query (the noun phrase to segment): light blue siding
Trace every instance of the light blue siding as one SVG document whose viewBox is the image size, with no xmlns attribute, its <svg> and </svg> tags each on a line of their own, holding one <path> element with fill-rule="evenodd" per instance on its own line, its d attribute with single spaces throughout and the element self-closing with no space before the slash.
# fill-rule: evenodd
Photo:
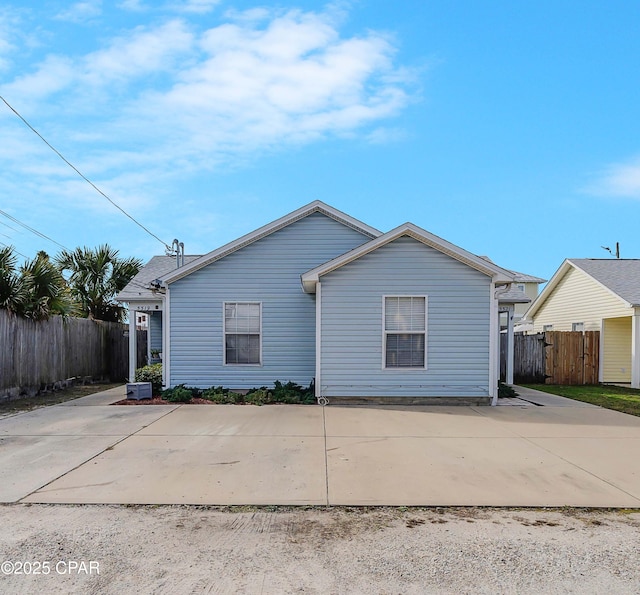
<svg viewBox="0 0 640 595">
<path fill-rule="evenodd" d="M 471 396 L 489 396 L 490 278 L 466 265 L 407 236 L 404 236 L 346 265 L 321 277 L 321 389 L 323 395 L 352 397 L 363 396 Z M 384 295 L 426 295 L 428 303 L 426 337 L 427 369 L 383 369 L 383 299 Z"/>
<path fill-rule="evenodd" d="M 276 380 L 296 382 L 307 386 L 315 375 L 315 295 L 304 294 L 299 275 L 371 239 L 321 213 L 316 212 L 209 265 L 170 285 L 170 385 L 184 384 L 201 387 L 221 385 L 240 389 L 272 384 Z M 262 306 L 262 366 L 235 366 L 223 364 L 223 306 L 223 302 L 260 302 Z"/>
<path fill-rule="evenodd" d="M 162 351 L 163 347 L 162 342 L 162 312 L 149 312 L 149 325 L 148 329 L 149 347 L 152 350 L 157 350 Z"/>
</svg>

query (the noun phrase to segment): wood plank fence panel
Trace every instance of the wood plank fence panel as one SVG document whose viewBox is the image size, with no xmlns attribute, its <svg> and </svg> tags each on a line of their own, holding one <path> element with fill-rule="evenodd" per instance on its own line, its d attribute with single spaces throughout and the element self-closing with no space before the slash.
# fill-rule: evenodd
<svg viewBox="0 0 640 595">
<path fill-rule="evenodd" d="M 545 346 L 546 346 L 544 333 L 529 335 L 514 335 L 514 381 L 524 383 L 544 383 L 546 371 L 545 364 Z"/>
<path fill-rule="evenodd" d="M 125 381 L 128 375 L 128 338 L 125 332 L 129 327 L 123 324 L 75 318 L 64 320 L 57 316 L 45 321 L 36 322 L 13 316 L 0 309 L 0 394 L 10 391 L 32 390 L 74 377 L 108 378 L 114 381 Z M 139 353 L 146 354 L 146 331 L 138 331 Z M 145 363 L 144 354 L 139 361 Z"/>
<path fill-rule="evenodd" d="M 599 347 L 600 337 L 598 331 L 572 332 L 549 331 L 532 335 L 515 334 L 514 339 L 514 383 L 525 383 L 569 384 L 573 385 L 590 384 L 597 384 L 599 376 Z"/>
</svg>

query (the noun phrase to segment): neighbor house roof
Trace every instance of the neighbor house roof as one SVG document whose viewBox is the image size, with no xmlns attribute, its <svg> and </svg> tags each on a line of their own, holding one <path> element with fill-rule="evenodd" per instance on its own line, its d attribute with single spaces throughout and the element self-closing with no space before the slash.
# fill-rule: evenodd
<svg viewBox="0 0 640 595">
<path fill-rule="evenodd" d="M 500 294 L 498 299 L 499 303 L 511 304 L 522 303 L 528 303 L 532 301 L 524 292 L 513 285 L 511 287 L 508 291 Z M 516 279 L 516 283 L 520 280 Z"/>
<path fill-rule="evenodd" d="M 473 254 L 411 223 L 406 223 L 384 234 L 383 234 L 360 246 L 305 273 L 301 277 L 302 284 L 305 292 L 313 293 L 320 277 L 353 261 L 403 236 L 409 236 L 493 278 L 496 283 L 514 283 L 514 277 L 510 272 L 481 257 Z"/>
<path fill-rule="evenodd" d="M 173 271 L 177 268 L 175 256 L 154 256 L 138 273 L 116 297 L 117 300 L 122 302 L 151 300 L 158 299 L 157 293 L 152 290 L 150 283 L 157 279 L 162 280 L 164 276 Z M 199 258 L 199 255 L 185 255 L 184 260 L 186 266 L 191 262 Z"/>
<path fill-rule="evenodd" d="M 558 269 L 544 289 L 534 301 L 525 315 L 527 319 L 535 315 L 539 309 L 552 293 L 554 289 L 571 268 L 580 270 L 623 302 L 630 307 L 640 307 L 640 259 L 566 259 Z"/>
<path fill-rule="evenodd" d="M 544 283 L 548 280 L 542 278 L 530 275 L 525 274 L 517 271 L 509 270 L 514 275 L 514 279 L 516 283 Z"/>
<path fill-rule="evenodd" d="M 368 237 L 373 238 L 380 236 L 382 232 L 320 201 L 314 201 L 299 209 L 213 251 L 174 271 L 163 279 L 168 284 L 182 278 L 197 270 L 225 257 L 234 252 L 285 227 L 316 212 L 321 213 L 341 223 L 358 231 Z"/>
</svg>

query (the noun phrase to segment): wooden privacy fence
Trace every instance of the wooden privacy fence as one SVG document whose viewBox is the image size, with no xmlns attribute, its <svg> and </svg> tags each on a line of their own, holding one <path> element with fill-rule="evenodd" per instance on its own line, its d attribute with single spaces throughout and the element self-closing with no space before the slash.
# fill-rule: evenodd
<svg viewBox="0 0 640 595">
<path fill-rule="evenodd" d="M 70 318 L 65 322 L 59 315 L 44 321 L 35 322 L 10 315 L 4 310 L 0 310 L 0 395 L 10 392 L 16 394 L 25 391 L 35 391 L 60 381 L 75 377 L 107 378 L 114 382 L 125 381 L 128 376 L 128 326 L 123 324 L 76 318 Z M 138 330 L 138 361 L 144 364 L 146 356 L 146 332 Z"/>
<path fill-rule="evenodd" d="M 514 339 L 514 383 L 540 383 L 577 385 L 598 383 L 599 373 L 599 343 L 600 337 L 598 331 L 574 332 L 547 331 L 547 332 L 530 335 L 515 334 Z M 506 366 L 506 336 L 501 334 L 501 378 L 504 379 Z"/>
</svg>

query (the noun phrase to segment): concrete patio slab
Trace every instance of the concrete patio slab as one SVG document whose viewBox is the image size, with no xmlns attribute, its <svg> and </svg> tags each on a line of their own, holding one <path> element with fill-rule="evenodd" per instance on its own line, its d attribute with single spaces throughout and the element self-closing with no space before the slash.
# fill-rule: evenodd
<svg viewBox="0 0 640 595">
<path fill-rule="evenodd" d="M 117 436 L 128 435 L 138 431 L 147 425 L 167 414 L 177 407 L 166 405 L 132 406 L 126 407 L 122 406 L 66 407 L 57 405 L 50 407 L 45 407 L 0 419 L 0 436 Z"/>
<path fill-rule="evenodd" d="M 640 437 L 636 438 L 601 438 L 596 440 L 588 438 L 535 438 L 530 441 L 538 445 L 566 461 L 617 487 L 640 500 Z"/>
<path fill-rule="evenodd" d="M 501 424 L 469 407 L 426 406 L 422 407 L 395 407 L 391 406 L 361 407 L 325 407 L 327 436 L 345 436 L 408 437 L 412 436 L 437 437 L 441 436 L 454 437 L 514 437 L 512 433 Z"/>
<path fill-rule="evenodd" d="M 182 407 L 164 420 L 162 419 L 142 430 L 139 435 L 164 435 L 169 436 L 192 435 L 295 436 L 314 436 L 319 437 L 324 435 L 323 408 L 305 405 L 277 405 L 259 406 L 245 405 L 241 406 L 231 405 L 190 405 Z"/>
<path fill-rule="evenodd" d="M 599 479 L 540 447 L 516 438 L 332 438 L 327 438 L 329 502 L 333 505 L 380 505 L 473 506 L 591 506 L 640 507 L 640 491 L 636 497 Z"/>
<path fill-rule="evenodd" d="M 477 412 L 497 422 L 504 428 L 519 436 L 530 438 L 535 437 L 579 437 L 596 439 L 609 437 L 617 437 L 640 438 L 640 418 L 615 411 L 598 407 L 588 408 L 550 407 L 541 407 L 520 408 L 514 407 L 471 407 Z"/>
<path fill-rule="evenodd" d="M 17 501 L 89 460 L 126 436 L 0 436 L 0 502 L 7 503 Z"/>
<path fill-rule="evenodd" d="M 24 502 L 53 503 L 210 504 L 259 505 L 274 504 L 319 505 L 327 504 L 324 465 L 324 439 L 318 437 L 252 436 L 137 436 L 130 438 L 23 500 Z"/>
<path fill-rule="evenodd" d="M 477 407 L 371 407 L 155 405 L 121 407 L 96 404 L 121 395 L 104 393 L 78 406 L 57 405 L 0 419 L 0 502 L 82 503 L 197 504 L 436 505 L 640 507 L 640 418 L 596 407 L 539 406 Z"/>
</svg>

